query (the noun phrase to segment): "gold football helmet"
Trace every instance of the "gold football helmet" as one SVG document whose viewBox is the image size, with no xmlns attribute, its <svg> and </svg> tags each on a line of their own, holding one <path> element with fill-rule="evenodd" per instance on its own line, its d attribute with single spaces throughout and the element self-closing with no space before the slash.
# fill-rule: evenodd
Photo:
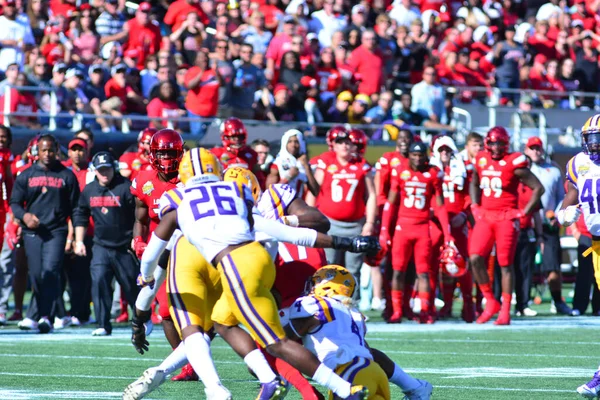
<svg viewBox="0 0 600 400">
<path fill-rule="evenodd" d="M 310 280 L 311 287 L 311 291 L 314 295 L 327 297 L 338 296 L 352 297 L 356 287 L 356 282 L 354 276 L 345 268 L 339 265 L 325 265 L 314 273 Z"/>
<path fill-rule="evenodd" d="M 196 184 L 206 182 L 218 181 L 222 180 L 222 168 L 220 162 L 214 154 L 205 148 L 193 148 L 184 154 L 179 166 L 179 178 L 182 183 L 187 186 L 191 184 Z"/>
<path fill-rule="evenodd" d="M 256 204 L 260 198 L 262 191 L 259 183 L 255 175 L 249 170 L 245 168 L 241 167 L 230 167 L 225 170 L 223 180 L 227 182 L 236 182 L 240 188 L 240 192 L 243 192 L 242 185 L 246 185 L 250 190 Z"/>
</svg>

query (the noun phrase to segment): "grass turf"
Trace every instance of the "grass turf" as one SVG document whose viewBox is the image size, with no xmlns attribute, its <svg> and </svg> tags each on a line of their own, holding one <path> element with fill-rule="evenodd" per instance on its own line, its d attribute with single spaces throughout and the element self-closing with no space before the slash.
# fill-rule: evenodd
<svg viewBox="0 0 600 400">
<path fill-rule="evenodd" d="M 542 316 L 534 319 L 515 319 L 512 327 L 466 325 L 458 321 L 440 322 L 430 326 L 421 326 L 411 322 L 390 326 L 378 322 L 370 323 L 368 338 L 370 345 L 384 351 L 414 376 L 429 380 L 435 387 L 433 399 L 577 399 L 575 388 L 588 380 L 599 362 L 596 352 L 599 345 L 595 339 L 600 320 L 590 317 L 571 318 Z M 112 337 L 91 338 L 92 327 L 69 328 L 51 335 L 23 334 L 12 325 L 0 330 L 0 398 L 12 399 L 45 398 L 119 398 L 125 386 L 137 378 L 147 368 L 158 364 L 171 351 L 159 328 L 150 337 L 150 352 L 140 357 L 129 344 L 129 329 L 123 326 L 114 330 Z M 253 399 L 258 392 L 258 385 L 248 373 L 242 361 L 218 337 L 213 344 L 213 356 L 224 383 L 237 399 Z M 175 383 L 167 382 L 148 398 L 160 399 L 204 398 L 203 386 L 196 382 Z M 392 399 L 402 399 L 402 393 L 392 385 Z M 299 394 L 292 389 L 288 399 L 300 399 Z"/>
</svg>

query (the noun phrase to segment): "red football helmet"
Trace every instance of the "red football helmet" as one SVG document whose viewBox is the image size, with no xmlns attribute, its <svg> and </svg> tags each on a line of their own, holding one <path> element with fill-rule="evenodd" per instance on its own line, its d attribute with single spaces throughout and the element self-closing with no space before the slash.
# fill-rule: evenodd
<svg viewBox="0 0 600 400">
<path fill-rule="evenodd" d="M 464 275 L 467 271 L 467 265 L 466 261 L 454 245 L 448 245 L 443 248 L 440 257 L 440 266 L 442 273 L 448 276 L 456 278 Z"/>
<path fill-rule="evenodd" d="M 150 142 L 150 147 L 149 160 L 155 170 L 168 174 L 178 171 L 179 164 L 183 156 L 184 151 L 183 148 L 184 143 L 182 137 L 177 131 L 170 129 L 162 129 L 153 135 Z M 159 155 L 158 152 L 163 152 L 164 154 Z"/>
<path fill-rule="evenodd" d="M 362 157 L 365 153 L 367 148 L 368 140 L 369 138 L 363 130 L 355 128 L 349 129 L 348 135 L 352 143 L 357 147 L 357 151 L 358 155 Z"/>
<path fill-rule="evenodd" d="M 486 150 L 491 154 L 493 159 L 500 159 L 509 152 L 510 137 L 508 133 L 505 128 L 500 126 L 492 127 L 488 132 L 484 142 L 484 146 Z M 493 144 L 499 144 L 495 148 L 491 148 Z"/>
<path fill-rule="evenodd" d="M 340 133 L 348 134 L 348 132 L 344 126 L 342 125 L 335 125 L 327 131 L 326 137 L 326 141 L 329 147 L 329 150 L 332 151 L 333 149 L 333 144 Z"/>
<path fill-rule="evenodd" d="M 154 135 L 154 134 L 158 132 L 158 130 L 153 128 L 145 128 L 145 129 L 141 131 L 138 135 L 138 152 L 141 153 L 145 153 L 147 156 L 149 153 L 149 151 L 145 146 L 150 144 L 151 140 Z"/>
<path fill-rule="evenodd" d="M 27 155 L 28 161 L 32 162 L 38 160 L 39 153 L 38 152 L 38 143 L 39 139 L 41 136 L 41 134 L 38 134 L 28 142 L 27 151 Z"/>
<path fill-rule="evenodd" d="M 230 117 L 224 121 L 221 125 L 221 137 L 223 146 L 230 152 L 237 155 L 237 153 L 242 147 L 246 145 L 248 133 L 242 121 L 235 117 Z M 238 138 L 238 140 L 234 142 L 233 138 Z"/>
</svg>

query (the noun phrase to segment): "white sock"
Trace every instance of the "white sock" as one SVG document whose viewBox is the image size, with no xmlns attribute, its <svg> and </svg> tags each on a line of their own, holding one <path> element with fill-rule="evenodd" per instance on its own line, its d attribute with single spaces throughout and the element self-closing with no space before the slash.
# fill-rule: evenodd
<svg viewBox="0 0 600 400">
<path fill-rule="evenodd" d="M 262 353 L 260 349 L 255 349 L 248 354 L 244 357 L 244 361 L 249 368 L 255 373 L 261 383 L 267 383 L 271 382 L 276 379 L 276 376 Z"/>
<path fill-rule="evenodd" d="M 210 342 L 207 341 L 202 333 L 195 333 L 185 338 L 185 351 L 187 358 L 195 371 L 207 389 L 213 388 L 221 383 L 212 359 L 210 348 Z"/>
<path fill-rule="evenodd" d="M 187 357 L 186 357 L 184 344 L 182 341 L 179 346 L 175 349 L 172 352 L 157 368 L 164 371 L 167 375 L 178 369 L 183 367 L 187 362 Z"/>
<path fill-rule="evenodd" d="M 418 380 L 412 377 L 408 374 L 396 363 L 392 377 L 388 380 L 398 386 L 403 392 L 406 392 L 414 389 L 420 386 L 422 384 Z"/>
<path fill-rule="evenodd" d="M 347 398 L 350 394 L 351 388 L 351 384 L 343 379 L 339 375 L 335 374 L 333 370 L 321 363 L 315 373 L 312 379 L 321 385 L 325 386 L 338 396 L 342 398 Z"/>
</svg>

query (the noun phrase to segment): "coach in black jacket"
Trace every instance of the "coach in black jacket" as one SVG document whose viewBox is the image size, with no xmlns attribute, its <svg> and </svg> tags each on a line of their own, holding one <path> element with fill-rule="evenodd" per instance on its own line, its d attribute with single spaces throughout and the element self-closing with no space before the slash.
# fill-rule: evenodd
<svg viewBox="0 0 600 400">
<path fill-rule="evenodd" d="M 63 166 L 57 158 L 58 144 L 55 138 L 49 134 L 40 137 L 37 145 L 39 160 L 17 177 L 15 181 L 10 201 L 10 205 L 15 218 L 21 221 L 24 244 L 33 290 L 33 294 L 27 316 L 31 321 L 29 328 L 38 327 L 41 333 L 48 333 L 52 328 L 52 323 L 58 311 L 59 299 L 62 294 L 61 273 L 68 230 L 67 220 L 77 205 L 80 192 L 78 183 L 72 171 Z"/>
<path fill-rule="evenodd" d="M 109 152 L 100 152 L 93 157 L 92 164 L 96 179 L 86 185 L 80 197 L 78 206 L 74 213 L 73 222 L 75 229 L 75 255 L 86 256 L 86 248 L 83 242 L 90 215 L 94 222 L 94 235 L 90 270 L 92 282 L 92 296 L 98 328 L 91 334 L 95 336 L 111 335 L 110 313 L 112 300 L 112 278 L 116 277 L 130 305 L 134 305 L 139 291 L 136 281 L 139 271 L 139 265 L 136 258 L 129 252 L 135 218 L 135 199 L 130 190 L 130 182 L 115 171 L 116 161 Z"/>
</svg>

